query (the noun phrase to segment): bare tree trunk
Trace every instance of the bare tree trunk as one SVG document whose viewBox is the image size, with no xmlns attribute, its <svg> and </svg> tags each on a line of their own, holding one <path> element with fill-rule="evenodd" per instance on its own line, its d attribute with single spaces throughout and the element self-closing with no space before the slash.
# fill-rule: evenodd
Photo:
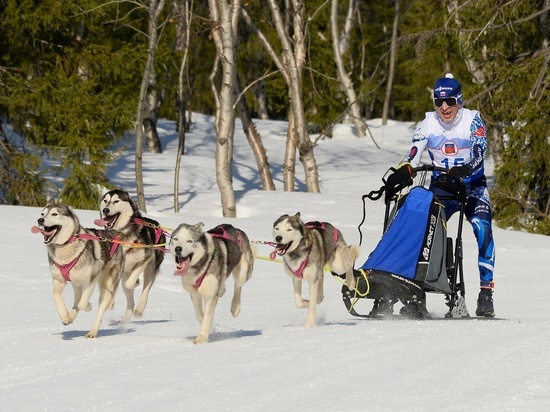
<svg viewBox="0 0 550 412">
<path fill-rule="evenodd" d="M 349 42 L 349 35 L 344 31 L 341 37 L 338 32 L 338 0 L 332 0 L 330 20 L 331 24 L 332 42 L 335 61 L 337 66 L 338 76 L 341 82 L 348 101 L 349 113 L 356 130 L 358 138 L 366 136 L 366 125 L 362 120 L 356 94 L 352 82 L 345 69 L 342 57 L 342 52 L 341 45 L 344 46 Z M 350 16 L 353 10 L 354 0 L 350 0 L 347 16 Z M 345 28 L 349 28 L 349 24 L 345 24 Z M 346 21 L 351 20 L 347 18 Z"/>
<path fill-rule="evenodd" d="M 285 153 L 283 167 L 283 177 L 284 191 L 293 192 L 295 191 L 295 175 L 296 153 L 296 130 L 294 124 L 294 116 L 292 110 L 289 113 L 289 121 L 287 133 L 287 142 L 285 148 Z"/>
<path fill-rule="evenodd" d="M 395 75 L 396 51 L 397 43 L 398 27 L 400 12 L 399 8 L 400 8 L 399 0 L 394 0 L 395 4 L 394 17 L 392 32 L 390 54 L 390 62 L 387 82 L 382 114 L 382 125 L 387 125 L 388 116 L 391 100 L 393 86 L 393 82 Z"/>
<path fill-rule="evenodd" d="M 266 152 L 259 134 L 252 119 L 244 94 L 241 94 L 239 80 L 237 77 L 237 93 L 241 96 L 237 103 L 237 105 L 243 129 L 245 134 L 254 154 L 263 188 L 265 190 L 275 190 L 275 186 L 272 177 Z"/>
<path fill-rule="evenodd" d="M 269 119 L 267 104 L 267 99 L 265 89 L 265 81 L 261 80 L 258 84 L 255 95 L 257 103 L 257 112 L 260 119 L 265 120 Z"/>
<path fill-rule="evenodd" d="M 308 192 L 319 193 L 318 170 L 313 150 L 313 145 L 307 132 L 302 94 L 302 72 L 306 55 L 305 50 L 305 39 L 304 35 L 305 27 L 304 15 L 306 11 L 303 0 L 291 0 L 293 12 L 292 17 L 292 40 L 288 30 L 285 30 L 285 26 L 276 0 L 267 0 L 269 5 L 277 34 L 282 46 L 282 62 L 278 58 L 276 62 L 279 69 L 285 72 L 285 80 L 289 89 L 290 106 L 294 116 L 294 129 L 296 137 L 296 143 L 304 169 L 305 175 L 305 181 Z M 288 140 L 286 145 L 293 144 Z"/>
<path fill-rule="evenodd" d="M 145 108 L 145 114 L 143 122 L 147 151 L 150 153 L 162 153 L 162 149 L 157 128 L 158 112 L 162 103 L 161 94 L 157 88 L 157 80 L 155 71 L 153 67 L 150 77 Z M 150 27 L 148 31 L 156 30 L 156 28 Z"/>
<path fill-rule="evenodd" d="M 233 0 L 229 3 L 225 0 L 209 0 L 210 14 L 212 25 L 212 34 L 222 69 L 222 75 L 217 112 L 219 116 L 216 120 L 217 141 L 216 152 L 216 178 L 221 197 L 223 217 L 237 217 L 235 198 L 232 182 L 232 143 L 234 138 L 235 118 L 234 106 L 236 87 L 236 48 L 238 19 L 241 6 L 240 0 Z"/>
<path fill-rule="evenodd" d="M 144 212 L 146 212 L 142 167 L 143 145 L 143 132 L 144 110 L 146 102 L 147 91 L 153 71 L 153 67 L 158 36 L 158 19 L 164 6 L 165 0 L 151 0 L 148 10 L 149 23 L 151 28 L 148 41 L 148 54 L 141 85 L 138 106 L 136 116 L 136 144 L 135 163 L 136 185 L 138 207 Z"/>
<path fill-rule="evenodd" d="M 186 125 L 185 108 L 186 110 L 184 80 L 186 71 L 190 37 L 190 29 L 192 4 L 190 5 L 190 0 L 179 0 L 173 0 L 173 13 L 176 17 L 177 26 L 175 49 L 179 51 L 183 52 L 178 74 L 178 86 L 176 100 L 176 112 L 178 136 L 178 146 L 174 177 L 174 212 L 179 213 L 179 180 L 181 161 L 182 156 L 185 154 L 185 141 Z M 181 1 L 181 5 L 177 2 Z"/>
</svg>

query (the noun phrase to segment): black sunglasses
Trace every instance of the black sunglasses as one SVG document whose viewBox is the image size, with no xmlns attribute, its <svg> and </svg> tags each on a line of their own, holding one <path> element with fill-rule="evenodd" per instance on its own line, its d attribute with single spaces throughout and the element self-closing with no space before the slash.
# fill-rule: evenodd
<svg viewBox="0 0 550 412">
<path fill-rule="evenodd" d="M 433 100 L 434 104 L 436 107 L 440 107 L 445 103 L 450 107 L 454 106 L 458 103 L 456 97 L 449 97 L 447 98 L 434 98 Z"/>
</svg>

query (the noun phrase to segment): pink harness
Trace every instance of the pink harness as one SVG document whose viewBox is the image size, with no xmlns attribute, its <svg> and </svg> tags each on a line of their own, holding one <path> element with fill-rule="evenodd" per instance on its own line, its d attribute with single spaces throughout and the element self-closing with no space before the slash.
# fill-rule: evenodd
<svg viewBox="0 0 550 412">
<path fill-rule="evenodd" d="M 303 280 L 303 273 L 307 265 L 311 249 L 310 249 L 306 257 L 297 270 L 295 271 L 285 262 L 286 267 L 291 271 L 293 275 Z M 326 230 L 326 226 L 325 222 L 305 222 L 305 227 L 309 229 L 319 229 Z M 338 237 L 338 233 L 336 228 L 334 228 L 332 235 L 334 242 L 337 243 Z"/>
<path fill-rule="evenodd" d="M 225 240 L 236 241 L 230 237 L 227 233 L 227 232 L 223 226 L 224 225 L 220 225 L 216 227 L 208 231 L 208 232 L 213 238 L 217 238 Z M 238 236 L 237 243 L 240 249 L 241 247 L 242 249 L 242 237 L 240 232 L 237 232 Z M 218 230 L 217 229 L 222 231 L 222 233 L 220 234 L 214 232 L 214 230 Z"/>
<path fill-rule="evenodd" d="M 74 259 L 70 262 L 66 264 L 62 265 L 54 261 L 53 262 L 60 271 L 63 277 L 67 282 L 71 282 L 70 272 L 75 265 L 76 265 L 82 254 L 80 254 Z M 88 240 L 93 240 L 98 241 L 103 240 L 99 237 L 91 234 L 81 233 L 83 234 L 77 234 L 68 239 L 66 243 L 70 243 L 75 241 L 79 239 Z M 111 259 L 115 252 L 118 246 L 118 243 L 113 242 L 110 249 L 109 259 Z M 116 240 L 115 236 L 112 240 Z"/>
<path fill-rule="evenodd" d="M 234 241 L 227 233 L 225 229 L 221 224 L 213 229 L 209 230 L 208 232 L 213 238 L 217 238 L 225 240 Z M 203 273 L 196 279 L 194 286 L 197 290 L 201 286 L 203 281 L 207 274 L 212 261 L 210 261 L 207 267 Z M 240 232 L 238 232 L 238 239 L 236 241 L 240 249 L 242 245 L 242 237 Z M 223 232 L 220 234 L 212 232 L 217 229 Z"/>
</svg>

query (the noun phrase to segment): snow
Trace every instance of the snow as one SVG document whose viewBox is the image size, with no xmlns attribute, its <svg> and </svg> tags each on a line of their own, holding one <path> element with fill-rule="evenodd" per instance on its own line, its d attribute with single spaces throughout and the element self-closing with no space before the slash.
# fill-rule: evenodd
<svg viewBox="0 0 550 412">
<path fill-rule="evenodd" d="M 199 329 L 188 294 L 183 291 L 172 257 L 166 255 L 143 317 L 121 325 L 126 300 L 119 288 L 114 309 L 106 314 L 97 339 L 84 339 L 96 313 L 98 292 L 94 291 L 92 312 L 80 312 L 73 325 L 62 326 L 52 300 L 52 282 L 42 238 L 31 233 L 42 208 L 0 206 L 1 297 L 0 302 L 0 402 L 3 411 L 147 411 L 151 410 L 266 411 L 550 411 L 550 356 L 546 345 L 550 341 L 549 291 L 550 238 L 493 227 L 497 250 L 495 304 L 497 315 L 506 321 L 368 321 L 348 315 L 341 299 L 341 282 L 326 273 L 324 302 L 318 307 L 318 327 L 305 328 L 306 311 L 294 307 L 291 281 L 280 263 L 269 261 L 270 246 L 259 244 L 253 276 L 243 289 L 241 315 L 234 319 L 229 312 L 233 280 L 228 280 L 228 291 L 218 304 L 209 343 L 197 346 L 191 344 Z M 362 195 L 381 187 L 381 178 L 389 167 L 398 164 L 408 150 L 412 123 L 393 122 L 383 127 L 378 120 L 368 123 L 380 150 L 370 138 L 356 139 L 347 125 L 339 127 L 333 140 L 320 140 L 315 150 L 322 194 L 305 193 L 301 163 L 297 165 L 298 192 L 282 192 L 282 166 L 287 123 L 274 121 L 256 122 L 266 147 L 277 191 L 262 192 L 254 158 L 239 124 L 235 138 L 234 177 L 238 219 L 224 219 L 221 215 L 220 198 L 215 179 L 213 118 L 195 115 L 180 176 L 180 214 L 173 213 L 173 176 L 177 139 L 173 122 L 162 122 L 159 129 L 164 149 L 163 155 L 144 154 L 144 177 L 148 214 L 170 230 L 181 224 L 204 222 L 207 228 L 226 221 L 244 230 L 253 241 L 271 241 L 272 224 L 281 214 L 301 212 L 303 220 L 325 220 L 340 228 L 349 243 L 359 244 L 358 226 L 363 216 Z M 366 222 L 361 226 L 362 254 L 355 266 L 361 265 L 380 239 L 384 208 L 383 202 L 366 200 Z M 478 289 L 476 245 L 470 225 L 466 223 L 463 235 L 468 309 L 474 312 Z M 109 170 L 111 182 L 135 195 L 134 161 L 130 139 L 129 149 Z M 442 295 L 428 294 L 428 310 L 441 318 L 446 311 Z M 93 227 L 98 211 L 76 211 L 84 226 Z M 364 313 L 370 311 L 372 300 L 363 299 L 355 308 Z M 68 286 L 63 295 L 70 306 L 73 292 Z M 456 216 L 449 223 L 451 235 L 456 227 Z"/>
</svg>

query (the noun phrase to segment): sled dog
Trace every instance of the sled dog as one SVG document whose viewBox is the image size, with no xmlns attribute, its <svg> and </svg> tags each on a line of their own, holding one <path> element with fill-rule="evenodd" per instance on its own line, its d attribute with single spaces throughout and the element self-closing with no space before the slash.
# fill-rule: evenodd
<svg viewBox="0 0 550 412">
<path fill-rule="evenodd" d="M 283 257 L 285 271 L 293 280 L 295 304 L 297 308 L 308 308 L 308 313 L 306 325 L 310 327 L 315 326 L 316 316 L 316 305 L 322 303 L 324 296 L 323 288 L 324 274 L 324 267 L 328 266 L 333 272 L 339 275 L 345 274 L 345 283 L 350 290 L 354 289 L 353 265 L 360 252 L 359 246 L 348 246 L 344 240 L 342 233 L 330 223 L 324 222 L 314 222 L 304 223 L 299 212 L 293 216 L 283 215 L 276 220 L 273 226 L 273 235 L 276 245 L 275 253 Z M 302 299 L 302 280 L 306 280 L 309 285 L 309 300 Z"/>
<path fill-rule="evenodd" d="M 154 282 L 164 258 L 164 250 L 154 245 L 162 245 L 166 243 L 166 236 L 156 220 L 143 217 L 136 204 L 127 192 L 120 190 L 113 190 L 104 194 L 100 202 L 100 218 L 95 221 L 96 225 L 103 226 L 108 230 L 114 231 L 117 240 L 122 246 L 124 258 L 124 265 L 122 285 L 127 301 L 127 309 L 121 321 L 126 323 L 134 315 L 138 318 L 142 316 L 147 303 L 150 290 Z M 135 308 L 134 290 L 139 284 L 139 277 L 143 272 L 143 287 L 138 304 Z"/>
<path fill-rule="evenodd" d="M 82 227 L 77 217 L 69 207 L 57 204 L 51 199 L 37 220 L 38 226 L 32 226 L 32 233 L 42 233 L 47 250 L 50 270 L 53 277 L 54 299 L 57 311 L 64 326 L 72 323 L 80 310 L 90 311 L 92 307 L 89 300 L 96 283 L 99 283 L 100 292 L 98 312 L 91 329 L 84 337 L 89 338 L 95 338 L 98 333 L 105 311 L 114 307 L 114 296 L 121 278 L 121 273 L 123 256 L 120 248 L 112 247 L 112 236 L 108 233 Z M 62 297 L 62 292 L 69 281 L 72 285 L 74 292 L 74 302 L 71 312 L 67 308 Z"/>
<path fill-rule="evenodd" d="M 203 231 L 204 223 L 199 223 L 194 225 L 181 224 L 172 234 L 169 246 L 170 252 L 175 259 L 176 269 L 173 276 L 180 276 L 184 289 L 189 292 L 194 308 L 196 317 L 201 325 L 199 334 L 193 341 L 194 345 L 204 343 L 208 340 L 218 299 L 225 293 L 225 282 L 231 273 L 234 280 L 234 291 L 231 306 L 231 312 L 234 318 L 239 315 L 241 308 L 241 288 L 250 278 L 253 270 L 255 250 L 254 246 L 243 231 L 228 224 L 222 224 L 208 231 Z"/>
</svg>

